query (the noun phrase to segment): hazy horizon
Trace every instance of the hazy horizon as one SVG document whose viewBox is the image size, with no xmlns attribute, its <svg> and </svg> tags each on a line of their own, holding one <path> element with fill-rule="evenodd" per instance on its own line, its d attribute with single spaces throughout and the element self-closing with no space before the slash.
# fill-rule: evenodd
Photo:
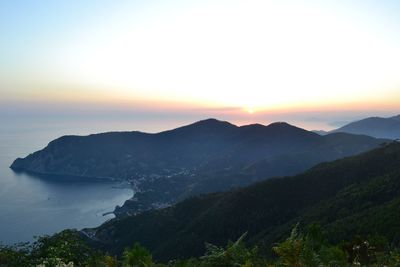
<svg viewBox="0 0 400 267">
<path fill-rule="evenodd" d="M 216 112 L 211 110 L 199 112 L 195 110 L 183 112 L 148 112 L 117 110 L 91 110 L 84 113 L 80 111 L 71 111 L 54 113 L 38 110 L 29 112 L 25 111 L 16 112 L 12 110 L 0 114 L 1 121 L 4 122 L 0 126 L 0 132 L 13 132 L 38 130 L 58 132 L 59 136 L 72 134 L 83 135 L 113 131 L 139 131 L 151 133 L 155 133 L 172 129 L 199 121 L 211 118 L 229 122 L 239 126 L 258 123 L 266 125 L 276 122 L 286 122 L 295 126 L 309 130 L 323 130 L 327 131 L 339 128 L 351 122 L 373 116 L 388 117 L 399 115 L 398 113 L 392 112 L 373 111 L 365 112 L 349 112 L 345 111 L 337 112 L 311 112 L 287 113 L 262 113 L 254 114 L 250 117 L 242 114 L 229 114 L 229 112 Z"/>
</svg>

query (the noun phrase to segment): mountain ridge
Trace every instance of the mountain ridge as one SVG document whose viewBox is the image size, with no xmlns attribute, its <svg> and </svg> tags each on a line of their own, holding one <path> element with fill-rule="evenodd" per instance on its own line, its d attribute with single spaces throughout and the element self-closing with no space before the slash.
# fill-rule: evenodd
<svg viewBox="0 0 400 267">
<path fill-rule="evenodd" d="M 355 121 L 341 127 L 330 132 L 330 133 L 337 132 L 345 132 L 355 134 L 362 134 L 371 136 L 377 138 L 383 138 L 396 139 L 400 138 L 400 115 L 386 118 L 378 117 L 369 117 L 361 120 Z"/>
<path fill-rule="evenodd" d="M 50 175 L 89 177 L 129 181 L 134 189 L 135 197 L 125 202 L 124 207 L 116 207 L 115 214 L 120 215 L 139 212 L 147 209 L 163 207 L 197 194 L 229 190 L 230 188 L 244 186 L 259 180 L 276 176 L 294 175 L 309 168 L 318 163 L 360 153 L 374 148 L 387 140 L 348 134 L 334 134 L 323 136 L 282 122 L 265 125 L 258 124 L 239 126 L 214 119 L 208 119 L 174 129 L 153 134 L 138 132 L 113 132 L 84 136 L 64 136 L 50 142 L 47 147 L 23 158 L 15 160 L 11 167 L 17 171 L 24 171 L 41 175 Z"/>
<path fill-rule="evenodd" d="M 148 211 L 144 213 L 110 221 L 95 229 L 87 229 L 96 245 L 112 253 L 120 253 L 124 247 L 140 242 L 153 251 L 156 258 L 165 261 L 174 258 L 185 258 L 204 254 L 204 242 L 210 242 L 221 246 L 228 239 L 234 240 L 246 231 L 250 243 L 269 247 L 276 242 L 282 240 L 298 222 L 302 224 L 317 223 L 321 225 L 330 239 L 339 242 L 357 235 L 366 236 L 373 234 L 383 235 L 390 242 L 399 242 L 400 221 L 398 217 L 400 198 L 400 143 L 394 142 L 363 154 L 320 164 L 296 176 L 269 179 L 246 187 L 223 193 L 215 193 L 191 198 L 165 209 Z"/>
</svg>

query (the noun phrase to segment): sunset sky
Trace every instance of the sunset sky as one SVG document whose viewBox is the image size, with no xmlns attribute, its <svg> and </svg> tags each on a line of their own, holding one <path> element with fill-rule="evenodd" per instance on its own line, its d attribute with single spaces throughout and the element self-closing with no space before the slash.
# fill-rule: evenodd
<svg viewBox="0 0 400 267">
<path fill-rule="evenodd" d="M 186 122 L 212 116 L 238 123 L 257 122 L 266 123 L 276 120 L 285 120 L 306 128 L 330 129 L 348 120 L 373 115 L 391 116 L 400 112 L 400 1 L 250 1 L 87 1 L 36 1 L 2 0 L 0 6 L 0 111 L 7 116 L 29 116 L 37 118 L 44 114 L 71 118 L 84 116 L 127 117 L 153 118 L 158 116 L 164 120 L 164 124 L 145 128 L 153 131 L 176 125 L 166 123 L 165 119 Z"/>
</svg>

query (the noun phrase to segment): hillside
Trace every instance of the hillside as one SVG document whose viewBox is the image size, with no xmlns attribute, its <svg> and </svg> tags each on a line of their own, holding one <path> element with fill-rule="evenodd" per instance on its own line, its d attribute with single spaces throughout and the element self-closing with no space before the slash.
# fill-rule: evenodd
<svg viewBox="0 0 400 267">
<path fill-rule="evenodd" d="M 159 208 L 175 203 L 188 197 L 202 193 L 222 191 L 250 184 L 265 178 L 297 174 L 320 162 L 333 160 L 347 156 L 357 154 L 375 148 L 385 141 L 369 137 L 340 133 L 322 136 L 285 123 L 273 123 L 267 126 L 256 124 L 238 127 L 227 122 L 209 119 L 172 130 L 154 134 L 138 132 L 115 132 L 83 136 L 65 136 L 50 142 L 47 147 L 24 158 L 15 160 L 11 167 L 17 171 L 24 171 L 41 175 L 73 176 L 102 179 L 127 180 L 131 182 L 136 192 L 135 197 L 127 201 L 122 208 L 117 208 L 115 213 L 119 215 L 131 214 L 152 208 Z"/>
<path fill-rule="evenodd" d="M 344 126 L 331 132 L 343 132 L 355 134 L 359 134 L 366 135 L 378 138 L 399 139 L 400 137 L 400 115 L 392 117 L 387 118 L 375 117 L 371 117 L 361 120 L 350 123 Z"/>
<path fill-rule="evenodd" d="M 367 236 L 377 234 L 384 236 L 391 242 L 400 242 L 400 143 L 392 143 L 384 147 L 356 156 L 318 165 L 302 174 L 290 177 L 268 179 L 245 188 L 222 193 L 215 193 L 189 199 L 168 208 L 149 211 L 138 215 L 109 221 L 97 229 L 87 230 L 99 246 L 114 253 L 119 253 L 127 246 L 132 246 L 134 242 L 139 242 L 151 250 L 157 259 L 166 260 L 173 258 L 182 258 L 201 255 L 204 251 L 204 242 L 222 245 L 229 239 L 234 240 L 247 231 L 250 243 L 259 244 L 270 247 L 274 243 L 287 235 L 295 223 L 300 222 L 305 224 L 318 222 L 329 234 L 329 238 L 335 241 L 348 240 L 356 234 Z"/>
</svg>

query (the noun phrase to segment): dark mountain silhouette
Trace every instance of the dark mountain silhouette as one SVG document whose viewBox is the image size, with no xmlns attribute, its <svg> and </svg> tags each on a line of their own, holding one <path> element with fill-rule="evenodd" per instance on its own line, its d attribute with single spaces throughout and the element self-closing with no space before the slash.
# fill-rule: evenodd
<svg viewBox="0 0 400 267">
<path fill-rule="evenodd" d="M 322 136 L 282 122 L 274 123 L 267 126 L 256 124 L 239 127 L 229 123 L 213 119 L 209 119 L 175 129 L 155 134 L 136 132 L 114 132 L 82 136 L 64 136 L 49 143 L 47 147 L 24 158 L 15 160 L 11 167 L 17 171 L 24 171 L 41 175 L 75 176 L 88 178 L 126 180 L 131 182 L 136 192 L 135 197 L 126 202 L 123 208 L 116 208 L 116 214 L 134 213 L 151 208 L 157 208 L 169 205 L 190 196 L 208 192 L 224 191 L 234 187 L 244 186 L 268 177 L 291 175 L 301 172 L 320 162 L 328 161 L 363 152 L 374 148 L 385 141 L 370 137 L 339 133 Z"/>
<path fill-rule="evenodd" d="M 398 115 L 396 116 L 390 118 L 394 120 L 400 121 L 400 115 Z"/>
<path fill-rule="evenodd" d="M 363 154 L 338 160 L 333 162 L 320 164 L 298 176 L 270 179 L 254 184 L 248 187 L 223 193 L 215 193 L 191 198 L 167 208 L 149 211 L 136 215 L 112 220 L 95 229 L 88 229 L 84 231 L 96 245 L 113 253 L 120 253 L 124 248 L 139 242 L 151 250 L 157 259 L 166 260 L 173 258 L 184 258 L 201 255 L 204 251 L 204 242 L 210 242 L 217 245 L 224 245 L 227 239 L 234 240 L 245 232 L 250 243 L 261 245 L 267 252 L 274 243 L 286 237 L 292 227 L 299 222 L 303 225 L 314 223 L 320 224 L 330 240 L 336 242 L 349 239 L 357 235 L 363 236 L 380 235 L 393 244 L 400 243 L 400 143 L 393 143 Z"/>
<path fill-rule="evenodd" d="M 360 134 L 367 135 L 378 138 L 383 138 L 396 139 L 400 138 L 400 115 L 388 118 L 375 117 L 371 117 L 350 123 L 331 132 L 343 132 L 355 134 Z"/>
<path fill-rule="evenodd" d="M 320 135 L 325 135 L 330 133 L 328 131 L 320 130 L 313 130 L 312 132 L 316 133 Z"/>
</svg>

